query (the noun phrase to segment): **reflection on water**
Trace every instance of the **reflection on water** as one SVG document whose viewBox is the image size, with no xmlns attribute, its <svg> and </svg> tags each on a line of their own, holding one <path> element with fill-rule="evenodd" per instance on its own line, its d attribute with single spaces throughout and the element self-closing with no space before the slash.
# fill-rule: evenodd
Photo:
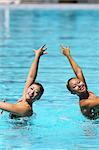
<svg viewBox="0 0 99 150">
<path fill-rule="evenodd" d="M 14 119 L 9 122 L 11 125 L 13 129 L 19 129 L 20 127 L 20 129 L 24 128 L 28 128 L 26 127 L 31 124 L 29 124 L 29 119 L 25 119 L 21 118 L 22 119 L 16 119 L 18 120 Z"/>
<path fill-rule="evenodd" d="M 24 117 L 20 118 L 12 119 L 9 118 L 9 122 L 13 129 L 23 129 L 24 128 L 29 130 L 29 127 L 33 125 L 33 122 L 36 118 L 36 113 L 35 113 L 31 116 L 33 117 Z"/>
<path fill-rule="evenodd" d="M 83 127 L 84 134 L 85 136 L 89 136 L 91 138 L 92 137 L 96 137 L 98 134 L 97 130 L 99 126 L 98 124 L 98 127 L 95 123 L 89 122 L 91 123 L 86 122 L 88 123 L 84 122 Z"/>
</svg>

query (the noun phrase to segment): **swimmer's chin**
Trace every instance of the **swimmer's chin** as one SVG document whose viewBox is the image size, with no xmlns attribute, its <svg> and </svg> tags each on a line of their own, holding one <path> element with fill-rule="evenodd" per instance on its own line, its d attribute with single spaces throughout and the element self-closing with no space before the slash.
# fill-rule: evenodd
<svg viewBox="0 0 99 150">
<path fill-rule="evenodd" d="M 78 92 L 83 94 L 87 93 L 87 91 L 86 87 L 84 87 Z"/>
<path fill-rule="evenodd" d="M 26 93 L 25 98 L 26 100 L 30 100 L 32 98 L 27 94 Z"/>
</svg>

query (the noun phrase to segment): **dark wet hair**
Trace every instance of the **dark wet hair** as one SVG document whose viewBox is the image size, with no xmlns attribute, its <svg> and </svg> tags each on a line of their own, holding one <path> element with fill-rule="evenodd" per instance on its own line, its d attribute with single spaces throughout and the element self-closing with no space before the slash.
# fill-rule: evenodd
<svg viewBox="0 0 99 150">
<path fill-rule="evenodd" d="M 35 82 L 32 84 L 35 84 L 39 86 L 40 88 L 40 94 L 38 98 L 38 100 L 39 100 L 44 92 L 44 88 L 43 88 L 42 84 L 39 83 L 39 82 Z"/>
<path fill-rule="evenodd" d="M 73 78 L 70 78 L 67 82 L 66 86 L 67 88 L 71 93 L 71 94 L 75 94 L 74 93 L 71 89 L 70 84 L 69 84 L 72 79 L 75 79 L 75 77 L 71 77 Z"/>
</svg>

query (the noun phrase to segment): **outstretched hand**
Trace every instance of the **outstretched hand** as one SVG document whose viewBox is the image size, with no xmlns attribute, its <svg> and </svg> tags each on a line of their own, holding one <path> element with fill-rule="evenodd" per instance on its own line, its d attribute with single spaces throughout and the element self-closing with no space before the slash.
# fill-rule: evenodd
<svg viewBox="0 0 99 150">
<path fill-rule="evenodd" d="M 65 47 L 61 45 L 60 48 L 61 46 L 61 51 L 64 55 L 68 57 L 70 54 L 70 47 Z"/>
<path fill-rule="evenodd" d="M 34 51 L 36 55 L 40 56 L 48 53 L 46 51 L 47 47 L 46 49 L 45 45 L 44 45 L 37 50 L 34 49 L 33 51 Z"/>
</svg>

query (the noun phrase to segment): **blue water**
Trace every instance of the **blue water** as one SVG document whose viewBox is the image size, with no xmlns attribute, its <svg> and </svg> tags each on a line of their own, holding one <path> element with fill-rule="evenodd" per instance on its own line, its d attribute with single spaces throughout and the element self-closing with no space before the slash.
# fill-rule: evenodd
<svg viewBox="0 0 99 150">
<path fill-rule="evenodd" d="M 84 118 L 80 112 L 79 106 L 79 102 L 77 96 L 71 95 L 65 87 L 65 84 L 68 79 L 74 75 L 69 63 L 65 57 L 60 53 L 60 43 L 71 47 L 71 53 L 73 57 L 83 70 L 86 80 L 88 84 L 89 90 L 93 91 L 97 95 L 99 95 L 99 26 L 99 10 L 80 10 L 40 9 L 27 9 L 26 7 L 21 9 L 10 9 L 0 8 L 0 99 L 6 99 L 7 102 L 15 103 L 20 97 L 22 93 L 25 82 L 29 69 L 34 57 L 33 48 L 38 49 L 41 45 L 46 44 L 48 48 L 48 54 L 42 57 L 40 61 L 39 70 L 37 80 L 42 83 L 45 89 L 45 92 L 40 101 L 34 103 L 33 107 L 35 114 L 30 118 L 25 118 L 18 120 L 12 120 L 8 118 L 9 114 L 5 111 L 0 117 L 0 149 L 3 150 L 72 150 L 99 150 L 99 120 L 95 121 L 91 121 Z"/>
</svg>

